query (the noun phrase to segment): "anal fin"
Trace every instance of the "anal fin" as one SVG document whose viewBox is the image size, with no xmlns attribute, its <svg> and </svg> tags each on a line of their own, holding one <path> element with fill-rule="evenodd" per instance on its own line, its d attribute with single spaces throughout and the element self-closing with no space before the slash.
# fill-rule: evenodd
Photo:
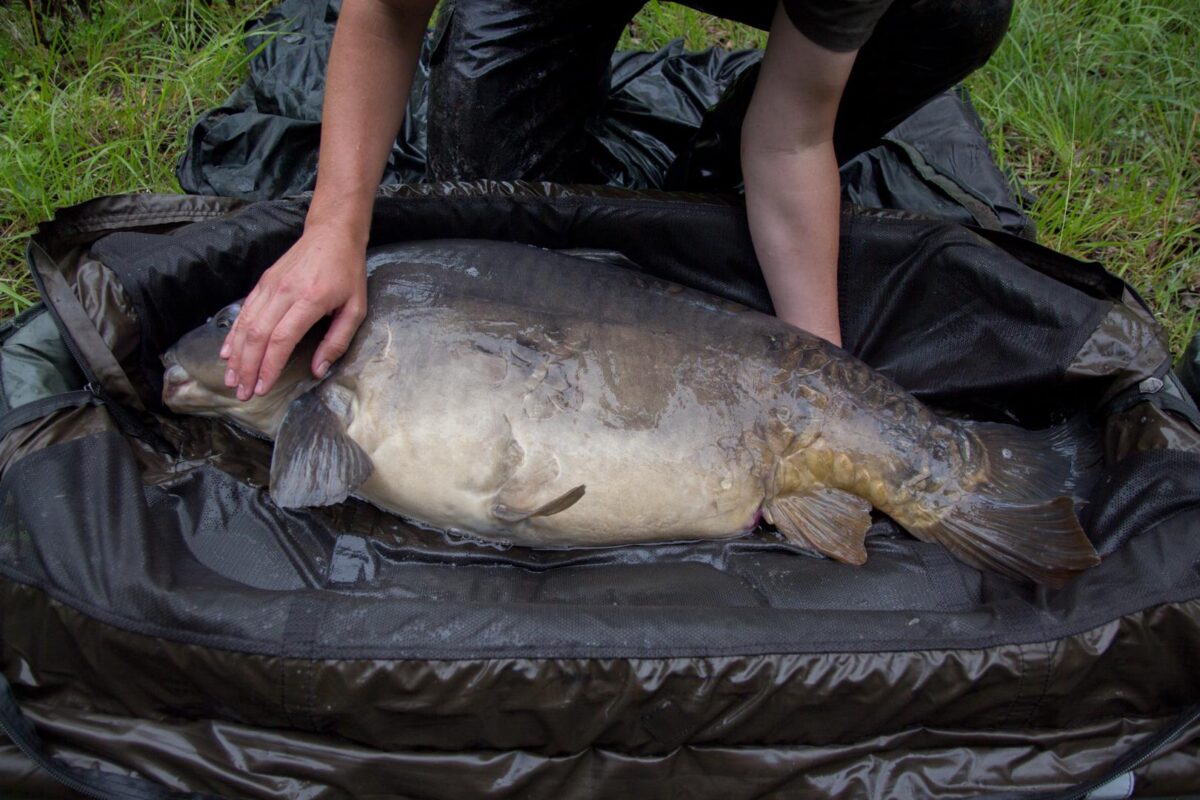
<svg viewBox="0 0 1200 800">
<path fill-rule="evenodd" d="M 871 524 L 871 504 L 858 496 L 837 489 L 815 488 L 803 492 L 781 495 L 769 501 L 765 508 L 765 516 L 789 541 L 844 563 L 860 565 L 866 562 L 865 535 Z"/>
<path fill-rule="evenodd" d="M 326 401 L 323 388 L 305 393 L 291 402 L 280 425 L 271 462 L 270 493 L 275 503 L 282 508 L 292 508 L 329 505 L 341 502 L 373 473 L 374 465 L 370 458 L 347 434 L 343 415 L 339 415 Z"/>
</svg>

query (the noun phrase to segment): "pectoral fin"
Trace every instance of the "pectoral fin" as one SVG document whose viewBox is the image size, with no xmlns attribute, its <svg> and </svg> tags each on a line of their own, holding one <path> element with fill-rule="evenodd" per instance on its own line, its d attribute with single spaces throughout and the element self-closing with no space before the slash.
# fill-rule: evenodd
<svg viewBox="0 0 1200 800">
<path fill-rule="evenodd" d="M 773 498 L 765 508 L 765 518 L 771 523 L 790 541 L 844 563 L 860 565 L 866 562 L 867 556 L 864 544 L 865 535 L 871 524 L 870 511 L 872 506 L 865 499 L 837 489 L 817 488 L 801 493 L 789 494 Z"/>
<path fill-rule="evenodd" d="M 585 485 L 579 485 L 560 495 L 551 497 L 551 487 L 561 478 L 561 467 L 557 457 L 552 452 L 536 446 L 526 452 L 515 440 L 512 445 L 521 460 L 494 496 L 490 514 L 497 520 L 508 523 L 514 523 L 538 516 L 548 516 L 562 512 L 577 502 L 585 493 Z"/>
<path fill-rule="evenodd" d="M 325 391 L 317 390 L 302 395 L 290 404 L 279 429 L 272 458 L 270 480 L 270 493 L 276 504 L 284 508 L 331 505 L 341 502 L 372 474 L 374 467 L 370 457 L 347 435 L 343 416 L 335 412 L 325 397 Z"/>
</svg>

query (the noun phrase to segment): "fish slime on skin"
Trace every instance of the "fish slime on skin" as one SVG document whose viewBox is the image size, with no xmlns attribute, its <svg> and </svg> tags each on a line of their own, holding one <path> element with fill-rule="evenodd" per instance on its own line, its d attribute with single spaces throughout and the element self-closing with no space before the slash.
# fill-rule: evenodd
<svg viewBox="0 0 1200 800">
<path fill-rule="evenodd" d="M 767 520 L 791 541 L 846 563 L 863 564 L 872 507 L 886 513 L 917 538 L 941 544 L 966 563 L 1018 579 L 1059 586 L 1098 561 L 1068 498 L 1073 467 L 1058 431 L 1032 432 L 1009 426 L 960 422 L 938 416 L 898 386 L 837 347 L 767 315 L 625 269 L 524 245 L 481 241 L 436 241 L 383 247 L 369 253 L 368 315 L 344 357 L 317 383 L 307 373 L 314 337 L 301 344 L 271 393 L 240 403 L 225 386 L 218 351 L 237 304 L 182 339 L 165 356 L 164 401 L 173 411 L 224 417 L 275 441 L 270 494 L 285 508 L 336 503 L 352 495 L 432 527 L 463 530 L 484 539 L 538 547 L 590 546 L 739 536 Z"/>
</svg>

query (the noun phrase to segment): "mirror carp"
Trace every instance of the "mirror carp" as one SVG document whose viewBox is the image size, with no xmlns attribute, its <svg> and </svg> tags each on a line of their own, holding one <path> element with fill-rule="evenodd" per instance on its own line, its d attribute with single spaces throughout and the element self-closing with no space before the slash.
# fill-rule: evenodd
<svg viewBox="0 0 1200 800">
<path fill-rule="evenodd" d="M 1007 425 L 956 421 L 938 415 L 884 376 L 827 342 L 762 313 L 624 268 L 525 245 L 482 241 L 431 241 L 385 247 L 368 252 L 368 314 L 345 356 L 318 382 L 307 370 L 317 338 L 303 341 L 270 394 L 241 403 L 225 385 L 219 348 L 239 306 L 229 306 L 166 352 L 163 401 L 174 412 L 223 417 L 275 442 L 269 490 L 278 506 L 290 508 L 336 504 L 352 495 L 421 523 L 497 541 L 536 547 L 604 546 L 639 542 L 725 538 L 746 534 L 765 519 L 790 541 L 844 563 L 863 564 L 872 508 L 886 514 L 920 540 L 939 543 L 964 562 L 1017 579 L 1059 586 L 1100 560 L 1080 526 L 1069 494 L 1073 465 L 1061 430 L 1029 431 Z"/>
</svg>

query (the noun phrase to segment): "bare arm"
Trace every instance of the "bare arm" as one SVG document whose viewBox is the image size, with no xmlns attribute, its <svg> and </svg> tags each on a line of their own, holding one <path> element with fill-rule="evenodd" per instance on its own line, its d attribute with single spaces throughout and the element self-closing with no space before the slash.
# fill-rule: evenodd
<svg viewBox="0 0 1200 800">
<path fill-rule="evenodd" d="M 301 337 L 322 317 L 333 313 L 333 322 L 315 354 L 310 368 L 319 378 L 345 350 L 366 313 L 365 252 L 375 194 L 403 116 L 425 29 L 436 0 L 345 0 L 331 47 L 323 110 L 318 179 L 301 238 L 260 278 L 226 339 L 221 356 L 227 359 L 226 385 L 236 386 L 239 399 L 269 392 Z"/>
<path fill-rule="evenodd" d="M 856 53 L 839 53 L 820 47 L 799 32 L 780 6 L 776 12 L 758 81 L 743 125 L 741 155 L 750 228 L 754 247 L 779 318 L 841 345 L 837 298 L 837 269 L 840 190 L 833 135 L 838 105 Z"/>
</svg>

